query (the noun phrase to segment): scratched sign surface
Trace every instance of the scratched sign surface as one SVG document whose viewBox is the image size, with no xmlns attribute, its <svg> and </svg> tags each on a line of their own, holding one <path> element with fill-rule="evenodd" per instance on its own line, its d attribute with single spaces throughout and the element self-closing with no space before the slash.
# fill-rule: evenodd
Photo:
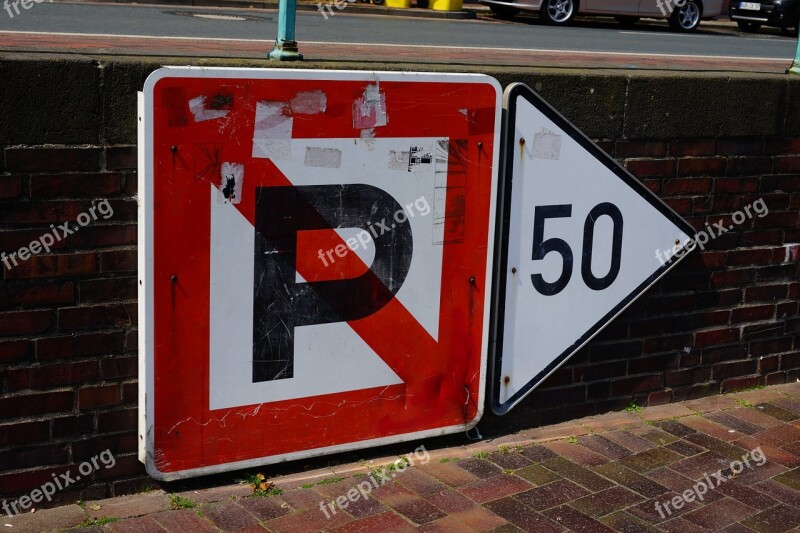
<svg viewBox="0 0 800 533">
<path fill-rule="evenodd" d="M 140 382 L 140 457 L 153 477 L 168 480 L 462 431 L 476 424 L 482 413 L 485 373 L 500 120 L 500 87 L 494 79 L 477 75 L 239 69 L 165 68 L 151 75 L 140 98 Z"/>
</svg>

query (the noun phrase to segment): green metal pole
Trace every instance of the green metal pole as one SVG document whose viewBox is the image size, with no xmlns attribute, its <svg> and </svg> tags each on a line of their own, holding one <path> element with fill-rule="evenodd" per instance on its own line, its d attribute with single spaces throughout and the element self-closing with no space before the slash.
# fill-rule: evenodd
<svg viewBox="0 0 800 533">
<path fill-rule="evenodd" d="M 269 58 L 273 60 L 285 61 L 302 60 L 303 56 L 298 51 L 298 47 L 295 37 L 296 7 L 296 0 L 279 0 L 279 20 L 278 35 L 273 50 L 269 53 Z"/>
<path fill-rule="evenodd" d="M 798 45 L 795 59 L 793 63 L 788 72 L 791 73 L 800 75 L 800 37 L 798 40 Z"/>
</svg>

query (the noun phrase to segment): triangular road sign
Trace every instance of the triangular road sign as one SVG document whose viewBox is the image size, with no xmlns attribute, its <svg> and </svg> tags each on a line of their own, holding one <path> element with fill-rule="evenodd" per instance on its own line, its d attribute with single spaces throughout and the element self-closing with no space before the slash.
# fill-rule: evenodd
<svg viewBox="0 0 800 533">
<path fill-rule="evenodd" d="M 633 176 L 524 84 L 511 84 L 504 93 L 504 106 L 507 112 L 501 210 L 503 223 L 498 226 L 498 247 L 495 283 L 494 348 L 492 406 L 495 413 L 504 415 L 650 287 L 694 247 L 692 227 Z"/>
</svg>

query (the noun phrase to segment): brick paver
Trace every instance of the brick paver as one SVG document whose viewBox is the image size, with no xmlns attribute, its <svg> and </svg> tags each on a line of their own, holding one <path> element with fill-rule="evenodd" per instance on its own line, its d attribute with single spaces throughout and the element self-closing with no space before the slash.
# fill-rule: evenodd
<svg viewBox="0 0 800 533">
<path fill-rule="evenodd" d="M 191 502 L 176 510 L 168 494 L 158 491 L 49 509 L 0 519 L 0 527 L 14 532 L 77 531 L 91 533 L 270 532 L 454 532 L 490 531 L 495 533 L 580 531 L 671 532 L 683 533 L 717 531 L 729 533 L 800 531 L 800 384 L 788 384 L 650 408 L 638 412 L 613 413 L 541 428 L 450 449 L 430 450 L 430 462 L 391 472 L 388 480 L 365 497 L 352 491 L 375 467 L 392 462 L 396 457 L 315 470 L 288 475 L 271 480 L 284 493 L 260 497 L 240 483 L 176 493 Z M 339 500 L 340 505 L 323 512 L 319 505 Z"/>
</svg>

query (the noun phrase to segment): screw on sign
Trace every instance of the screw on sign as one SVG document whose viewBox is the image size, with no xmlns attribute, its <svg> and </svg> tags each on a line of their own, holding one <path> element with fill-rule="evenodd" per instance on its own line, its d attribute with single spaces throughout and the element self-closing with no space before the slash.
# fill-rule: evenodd
<svg viewBox="0 0 800 533">
<path fill-rule="evenodd" d="M 141 192 L 140 233 L 141 313 L 147 318 L 140 332 L 145 350 L 141 404 L 141 456 L 152 476 L 167 480 L 461 431 L 474 426 L 482 414 L 492 257 L 500 125 L 499 84 L 486 76 L 261 69 L 167 68 L 150 76 L 140 102 Z M 332 249 L 330 260 L 320 261 L 319 252 Z"/>
</svg>

